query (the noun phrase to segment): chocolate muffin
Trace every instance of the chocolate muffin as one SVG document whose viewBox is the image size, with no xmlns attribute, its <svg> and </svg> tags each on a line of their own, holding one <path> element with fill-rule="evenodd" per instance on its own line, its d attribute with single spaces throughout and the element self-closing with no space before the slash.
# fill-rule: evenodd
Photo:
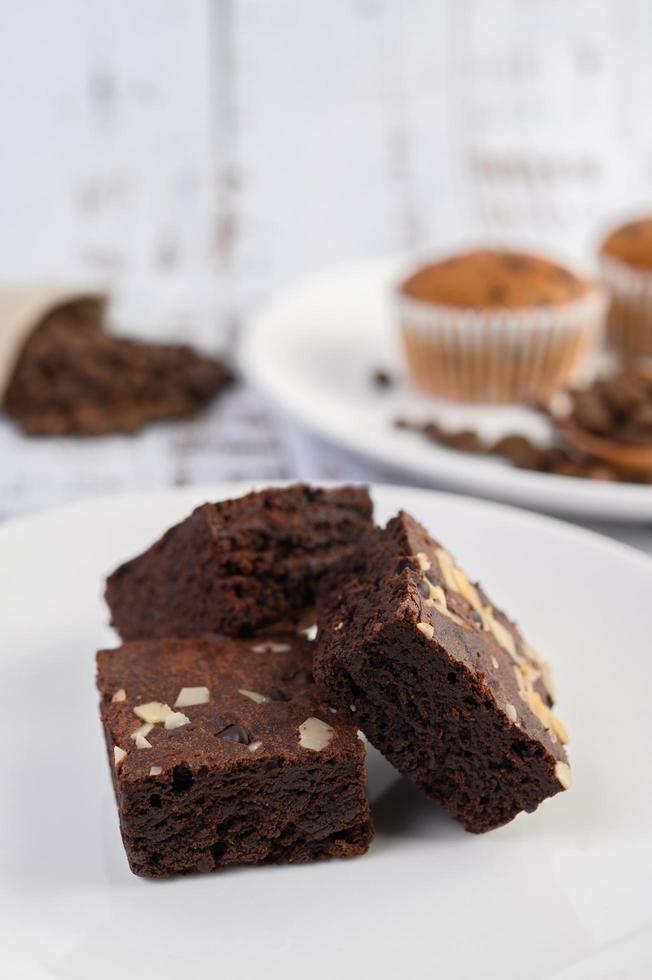
<svg viewBox="0 0 652 980">
<path fill-rule="evenodd" d="M 486 249 L 462 254 L 421 267 L 398 286 L 397 295 L 401 335 L 411 377 L 421 389 L 432 395 L 474 402 L 505 402 L 539 400 L 574 381 L 600 336 L 604 307 L 602 292 L 595 284 L 556 262 L 527 253 Z"/>
<path fill-rule="evenodd" d="M 600 266 L 603 280 L 610 294 L 610 301 L 608 317 L 608 338 L 612 347 L 626 357 L 652 357 L 652 217 L 647 217 L 618 227 L 607 236 L 600 248 Z"/>
</svg>

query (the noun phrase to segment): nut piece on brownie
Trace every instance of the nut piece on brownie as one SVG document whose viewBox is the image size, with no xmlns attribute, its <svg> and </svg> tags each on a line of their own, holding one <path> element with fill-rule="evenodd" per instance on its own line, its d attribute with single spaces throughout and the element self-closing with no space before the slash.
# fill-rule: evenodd
<svg viewBox="0 0 652 980">
<path fill-rule="evenodd" d="M 332 713 L 311 676 L 311 643 L 296 635 L 286 636 L 284 653 L 262 654 L 250 640 L 213 636 L 191 640 L 173 639 L 138 642 L 98 653 L 98 686 L 101 693 L 102 719 L 120 817 L 121 831 L 131 870 L 138 875 L 160 877 L 239 864 L 288 863 L 364 854 L 373 835 L 365 791 L 364 749 L 348 711 Z M 124 692 L 125 698 L 115 700 L 116 691 Z M 183 711 L 170 707 L 183 701 Z"/>
<path fill-rule="evenodd" d="M 446 550 L 411 516 L 402 512 L 383 529 L 375 529 L 364 537 L 342 585 L 323 591 L 314 673 L 328 690 L 334 704 L 355 707 L 355 719 L 370 741 L 430 798 L 452 813 L 468 831 L 483 832 L 509 822 L 521 811 L 531 812 L 546 798 L 570 787 L 570 770 L 563 746 L 569 740 L 564 724 L 551 710 L 554 696 L 549 666 L 525 643 L 516 627 L 491 601 L 480 586 L 472 583 Z"/>
<path fill-rule="evenodd" d="M 364 532 L 372 528 L 372 504 L 366 488 L 350 486 L 322 490 L 299 484 L 283 488 L 273 488 L 224 502 L 199 506 L 186 520 L 172 528 L 144 553 L 119 567 L 107 580 L 106 598 L 112 614 L 112 623 L 124 640 L 177 636 L 191 636 L 214 632 L 230 635 L 249 635 L 274 624 L 296 621 L 314 603 L 316 583 L 332 564 L 348 554 Z"/>
</svg>

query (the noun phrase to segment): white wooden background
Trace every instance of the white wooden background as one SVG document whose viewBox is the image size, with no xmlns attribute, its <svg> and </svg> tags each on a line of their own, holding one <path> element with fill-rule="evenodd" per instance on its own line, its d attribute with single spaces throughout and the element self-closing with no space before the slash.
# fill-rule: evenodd
<svg viewBox="0 0 652 980">
<path fill-rule="evenodd" d="M 605 222 L 631 210 L 648 209 L 652 194 L 652 130 L 648 120 L 652 87 L 652 4 L 647 0 L 306 0 L 25 0 L 0 6 L 0 278 L 81 277 L 112 288 L 118 327 L 152 336 L 189 338 L 209 349 L 233 349 L 245 313 L 284 285 L 316 271 L 402 249 L 446 246 L 486 238 L 540 246 L 586 261 Z M 197 423 L 155 427 L 137 437 L 88 442 L 26 440 L 0 422 L 0 516 L 5 517 L 108 491 L 238 478 L 309 477 L 399 478 L 323 445 L 270 412 L 252 391 L 240 387 Z M 614 532 L 652 548 L 652 532 Z"/>
</svg>

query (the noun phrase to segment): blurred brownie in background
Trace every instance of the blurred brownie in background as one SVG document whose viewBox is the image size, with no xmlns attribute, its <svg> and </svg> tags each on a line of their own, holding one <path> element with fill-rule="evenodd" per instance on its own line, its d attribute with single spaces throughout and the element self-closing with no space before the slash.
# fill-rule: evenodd
<svg viewBox="0 0 652 980">
<path fill-rule="evenodd" d="M 76 435 L 99 436 L 111 433 L 131 433 L 152 421 L 190 417 L 206 405 L 232 381 L 231 373 L 221 361 L 198 354 L 186 345 L 153 344 L 111 335 L 102 326 L 103 303 L 88 299 L 64 304 L 50 311 L 25 340 L 7 383 L 3 399 L 4 410 L 29 435 Z"/>
</svg>

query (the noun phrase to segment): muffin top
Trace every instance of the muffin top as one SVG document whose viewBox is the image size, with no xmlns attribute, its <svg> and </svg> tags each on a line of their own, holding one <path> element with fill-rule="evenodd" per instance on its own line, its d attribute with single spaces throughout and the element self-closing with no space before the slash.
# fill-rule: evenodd
<svg viewBox="0 0 652 980">
<path fill-rule="evenodd" d="M 462 254 L 422 267 L 400 285 L 400 292 L 413 299 L 447 306 L 480 309 L 515 309 L 558 305 L 579 300 L 593 289 L 590 284 L 562 266 L 543 258 L 522 252 L 495 250 L 480 250 Z"/>
<path fill-rule="evenodd" d="M 603 256 L 615 258 L 631 266 L 642 269 L 652 269 L 652 217 L 647 217 L 624 225 L 614 230 L 604 241 L 601 246 L 600 251 Z"/>
</svg>

